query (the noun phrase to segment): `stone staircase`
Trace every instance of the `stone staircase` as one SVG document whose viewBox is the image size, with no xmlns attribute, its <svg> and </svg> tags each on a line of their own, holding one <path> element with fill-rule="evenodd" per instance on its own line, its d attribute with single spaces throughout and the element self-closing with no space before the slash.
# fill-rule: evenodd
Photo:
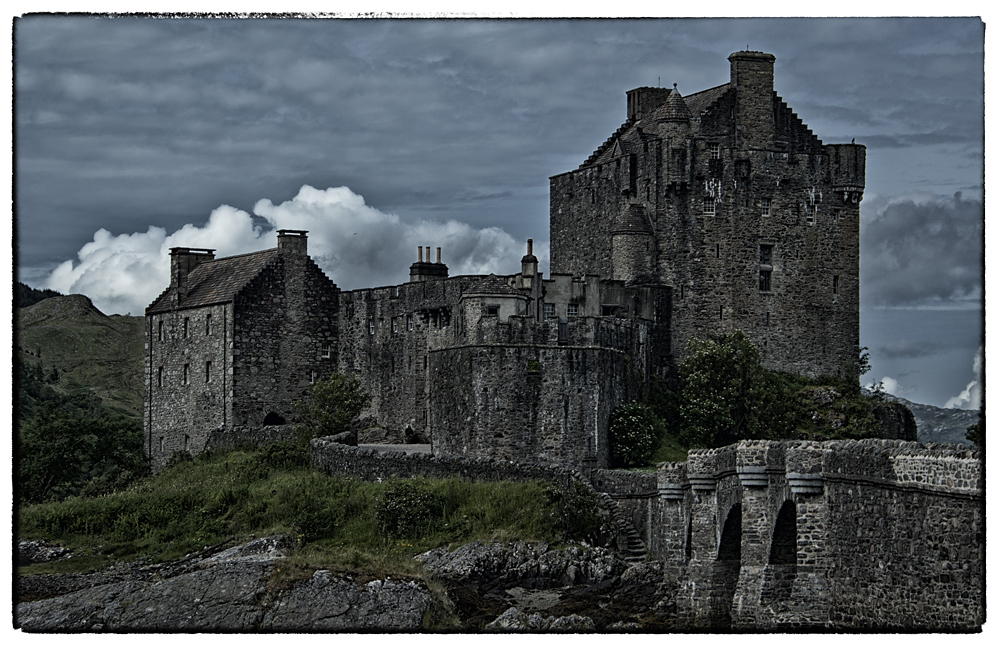
<svg viewBox="0 0 1000 646">
<path fill-rule="evenodd" d="M 619 533 L 619 549 L 627 562 L 634 563 L 646 561 L 647 549 L 638 532 L 630 521 L 623 516 L 615 500 L 608 494 L 604 492 L 597 492 L 602 503 L 609 512 L 614 523 Z M 624 547 L 622 544 L 624 538 Z"/>
</svg>

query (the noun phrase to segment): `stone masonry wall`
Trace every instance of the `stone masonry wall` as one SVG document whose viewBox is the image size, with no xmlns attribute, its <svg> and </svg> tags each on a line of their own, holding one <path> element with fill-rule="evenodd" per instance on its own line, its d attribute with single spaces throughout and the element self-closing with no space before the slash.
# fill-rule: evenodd
<svg viewBox="0 0 1000 646">
<path fill-rule="evenodd" d="M 227 323 L 232 308 L 225 304 L 191 309 L 184 309 L 147 316 L 145 371 L 146 391 L 144 418 L 144 449 L 156 468 L 163 465 L 175 451 L 197 453 L 203 450 L 210 432 L 232 420 L 231 324 Z"/>
<path fill-rule="evenodd" d="M 294 403 L 306 395 L 311 384 L 334 373 L 337 365 L 338 333 L 337 321 L 338 289 L 306 254 L 283 253 L 277 262 L 256 277 L 234 298 L 233 366 L 234 402 L 232 425 L 255 427 L 281 422 L 267 420 L 272 413 L 286 422 L 295 421 Z"/>
</svg>

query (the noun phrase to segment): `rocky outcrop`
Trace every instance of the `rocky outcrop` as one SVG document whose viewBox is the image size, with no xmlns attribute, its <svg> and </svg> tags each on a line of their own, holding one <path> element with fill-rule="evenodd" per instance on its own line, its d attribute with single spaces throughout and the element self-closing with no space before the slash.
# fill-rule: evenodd
<svg viewBox="0 0 1000 646">
<path fill-rule="evenodd" d="M 382 632 L 418 630 L 431 600 L 428 590 L 418 583 L 390 579 L 358 582 L 319 569 L 308 579 L 296 581 L 279 588 L 269 583 L 287 557 L 279 539 L 263 539 L 167 569 L 151 579 L 135 576 L 82 589 L 52 598 L 21 603 L 16 606 L 15 624 L 26 632 L 146 631 L 323 632 L 376 630 Z"/>
<path fill-rule="evenodd" d="M 674 624 L 676 585 L 665 583 L 662 562 L 629 563 L 613 551 L 602 548 L 569 547 L 560 550 L 543 543 L 488 543 L 472 542 L 450 552 L 442 548 L 429 551 L 417 557 L 428 572 L 445 584 L 464 628 L 471 631 L 542 632 L 669 631 Z"/>
<path fill-rule="evenodd" d="M 908 441 L 918 441 L 918 427 L 914 415 L 908 407 L 899 402 L 891 401 L 886 401 L 874 407 L 873 413 L 880 423 L 882 428 L 880 438 L 885 439 L 896 439 Z"/>
</svg>

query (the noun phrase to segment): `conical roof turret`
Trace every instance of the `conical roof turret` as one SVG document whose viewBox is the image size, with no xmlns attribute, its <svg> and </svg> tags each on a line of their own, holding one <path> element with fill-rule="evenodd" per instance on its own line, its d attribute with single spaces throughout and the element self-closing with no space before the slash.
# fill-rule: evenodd
<svg viewBox="0 0 1000 646">
<path fill-rule="evenodd" d="M 691 118 L 691 113 L 684 99 L 679 92 L 675 83 L 664 105 L 657 110 L 656 117 L 658 121 L 677 122 L 688 122 Z"/>
</svg>

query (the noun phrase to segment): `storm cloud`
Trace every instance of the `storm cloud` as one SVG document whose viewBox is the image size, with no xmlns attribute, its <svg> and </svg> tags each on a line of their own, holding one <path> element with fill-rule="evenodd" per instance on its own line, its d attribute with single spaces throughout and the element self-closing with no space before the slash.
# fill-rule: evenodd
<svg viewBox="0 0 1000 646">
<path fill-rule="evenodd" d="M 861 299 L 863 304 L 896 306 L 907 305 L 937 305 L 964 301 L 975 303 L 981 299 L 983 280 L 983 207 L 979 200 L 963 199 L 961 192 L 946 201 L 932 197 L 902 198 L 888 202 L 876 211 L 873 217 L 861 220 Z"/>
</svg>

